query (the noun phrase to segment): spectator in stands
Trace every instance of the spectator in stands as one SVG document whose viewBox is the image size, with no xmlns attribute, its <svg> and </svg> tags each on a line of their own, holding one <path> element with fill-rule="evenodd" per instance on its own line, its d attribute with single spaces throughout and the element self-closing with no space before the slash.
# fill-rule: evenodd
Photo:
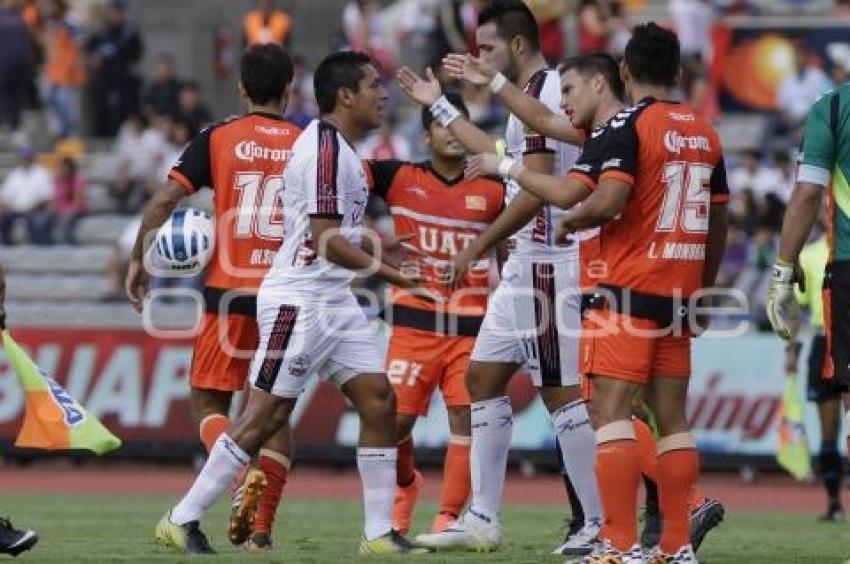
<svg viewBox="0 0 850 564">
<path fill-rule="evenodd" d="M 36 153 L 32 147 L 22 146 L 17 151 L 19 161 L 17 166 L 9 172 L 0 190 L 0 244 L 13 244 L 12 236 L 14 225 L 23 220 L 27 225 L 30 242 L 41 245 L 51 244 L 50 236 L 52 221 L 51 204 L 53 197 L 53 185 L 48 170 L 36 161 Z"/>
<path fill-rule="evenodd" d="M 159 159 L 157 170 L 154 177 L 150 180 L 148 191 L 151 194 L 167 181 L 168 174 L 173 166 L 175 166 L 188 142 L 195 137 L 197 131 L 188 122 L 177 120 L 167 124 L 168 129 L 165 143 Z"/>
<path fill-rule="evenodd" d="M 684 92 L 684 97 L 688 104 L 710 121 L 715 122 L 720 116 L 720 110 L 718 100 L 715 92 L 711 87 L 707 70 L 702 63 L 689 65 L 683 68 L 682 85 Z"/>
<path fill-rule="evenodd" d="M 437 15 L 437 23 L 431 44 L 432 50 L 428 59 L 432 62 L 434 67 L 449 52 L 463 53 L 468 52 L 477 53 L 475 34 L 478 14 L 485 4 L 487 0 L 446 0 L 439 3 Z"/>
<path fill-rule="evenodd" d="M 149 182 L 157 167 L 165 144 L 165 136 L 159 128 L 149 126 L 148 120 L 140 114 L 134 114 L 124 124 L 113 148 L 113 154 L 117 164 L 117 173 L 112 188 L 112 194 L 116 201 L 119 212 L 125 214 L 138 212 L 145 201 Z M 157 119 L 168 121 L 167 117 Z"/>
<path fill-rule="evenodd" d="M 291 16 L 285 11 L 275 7 L 275 0 L 258 0 L 255 9 L 247 13 L 243 20 L 243 38 L 246 46 L 251 46 L 257 44 L 273 43 L 288 46 L 290 37 L 291 23 Z"/>
<path fill-rule="evenodd" d="M 632 26 L 627 13 L 624 11 L 622 3 L 616 0 L 612 0 L 609 3 L 610 16 L 609 14 L 609 33 L 608 52 L 616 56 L 623 56 L 625 48 L 632 35 Z"/>
<path fill-rule="evenodd" d="M 86 182 L 75 160 L 69 157 L 63 157 L 60 161 L 54 177 L 54 196 L 53 203 L 54 219 L 59 242 L 70 244 L 75 244 L 75 231 L 77 222 L 86 214 Z"/>
<path fill-rule="evenodd" d="M 142 100 L 142 111 L 150 119 L 157 115 L 177 116 L 180 112 L 179 99 L 181 87 L 181 83 L 176 76 L 173 57 L 169 54 L 159 54 L 153 64 L 151 81 L 145 87 Z"/>
<path fill-rule="evenodd" d="M 368 53 L 384 77 L 392 77 L 395 72 L 395 64 L 394 55 L 386 43 L 385 36 L 387 25 L 379 0 L 351 0 L 345 7 L 342 14 L 343 38 L 344 47 Z"/>
<path fill-rule="evenodd" d="M 767 128 L 764 146 L 774 148 L 789 148 L 796 145 L 796 134 L 811 106 L 818 97 L 833 86 L 829 76 L 823 71 L 820 59 L 815 53 L 806 53 L 803 46 L 798 44 L 794 50 L 795 62 L 795 72 L 786 77 L 779 85 L 776 92 L 776 104 L 779 111 Z"/>
<path fill-rule="evenodd" d="M 45 87 L 44 95 L 48 107 L 56 123 L 56 132 L 59 139 L 79 135 L 80 92 L 85 80 L 85 67 L 79 43 L 79 29 L 68 19 L 68 6 L 66 0 L 50 0 L 47 4 L 44 44 L 46 61 L 43 70 L 43 79 Z"/>
<path fill-rule="evenodd" d="M 579 49 L 582 54 L 607 50 L 609 39 L 609 26 L 607 6 L 604 0 L 580 0 L 577 14 L 579 30 Z"/>
<path fill-rule="evenodd" d="M 568 0 L 525 0 L 525 1 L 538 23 L 540 30 L 540 46 L 543 56 L 550 65 L 556 65 L 564 56 L 564 41 L 562 21 L 568 10 Z"/>
<path fill-rule="evenodd" d="M 742 153 L 739 158 L 738 166 L 733 167 L 728 178 L 729 187 L 733 194 L 742 192 L 746 190 L 753 191 L 757 174 L 758 174 L 761 160 L 761 154 L 755 150 L 749 150 Z"/>
<path fill-rule="evenodd" d="M 136 65 L 140 61 L 143 51 L 143 42 L 139 31 L 135 24 L 127 20 L 125 0 L 110 0 L 105 25 L 91 37 L 85 46 L 91 71 L 89 76 L 95 135 L 110 137 L 114 136 L 128 117 L 139 109 L 139 91 L 141 82 L 136 72 Z"/>
<path fill-rule="evenodd" d="M 669 0 L 669 10 L 674 28 L 679 38 L 683 64 L 695 60 L 706 62 L 711 61 L 712 55 L 711 48 L 712 44 L 711 37 L 712 28 L 717 17 L 717 11 L 710 0 Z"/>
<path fill-rule="evenodd" d="M 33 46 L 27 26 L 22 15 L 20 4 L 17 0 L 0 0 L 0 128 L 7 126 L 14 130 L 18 130 L 21 123 L 21 115 L 27 104 L 28 88 L 34 74 L 34 53 Z"/>
<path fill-rule="evenodd" d="M 208 108 L 201 100 L 200 88 L 196 82 L 189 81 L 183 84 L 180 90 L 178 102 L 179 106 L 175 119 L 189 124 L 191 130 L 198 131 L 211 122 L 212 116 Z"/>
</svg>

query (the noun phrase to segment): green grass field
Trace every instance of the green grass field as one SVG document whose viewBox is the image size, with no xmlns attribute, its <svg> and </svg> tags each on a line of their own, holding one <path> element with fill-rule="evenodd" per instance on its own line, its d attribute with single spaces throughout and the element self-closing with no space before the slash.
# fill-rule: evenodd
<svg viewBox="0 0 850 564">
<path fill-rule="evenodd" d="M 0 512 L 11 516 L 15 525 L 36 527 L 42 539 L 35 549 L 21 559 L 30 562 L 144 562 L 163 561 L 178 562 L 191 560 L 153 544 L 152 534 L 155 523 L 175 498 L 155 496 L 36 496 L 4 493 L 0 498 Z M 355 554 L 361 525 L 360 504 L 353 501 L 284 500 L 278 520 L 275 551 L 267 554 L 249 555 L 228 544 L 224 530 L 227 508 L 224 502 L 218 504 L 207 519 L 205 529 L 220 555 L 205 559 L 211 562 L 232 562 L 236 561 L 306 563 L 344 562 L 348 558 L 360 563 L 370 561 Z M 731 514 L 721 527 L 709 536 L 700 553 L 701 561 L 709 564 L 810 562 L 820 564 L 841 563 L 850 558 L 850 525 L 819 525 L 808 515 Z M 548 555 L 548 549 L 562 536 L 563 514 L 557 508 L 526 505 L 512 505 L 505 508 L 503 519 L 505 543 L 500 551 L 489 556 L 457 553 L 417 556 L 422 562 L 562 562 L 562 558 Z M 423 504 L 417 512 L 416 530 L 426 527 L 434 505 Z"/>
</svg>

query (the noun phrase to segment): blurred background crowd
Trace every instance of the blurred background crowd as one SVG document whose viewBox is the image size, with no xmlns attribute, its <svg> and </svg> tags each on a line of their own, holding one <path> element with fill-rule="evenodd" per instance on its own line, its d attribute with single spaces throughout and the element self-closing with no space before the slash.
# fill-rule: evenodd
<svg viewBox="0 0 850 564">
<path fill-rule="evenodd" d="M 201 55 L 188 54 L 185 46 L 150 40 L 164 20 L 179 18 L 179 5 L 147 0 L 0 0 L 0 245 L 8 251 L 17 245 L 62 246 L 67 261 L 105 247 L 112 249 L 103 267 L 108 284 L 78 290 L 92 300 L 121 300 L 121 269 L 138 225 L 134 218 L 151 194 L 160 187 L 182 148 L 204 125 L 240 111 L 235 96 L 236 65 L 243 46 L 267 41 L 285 44 L 296 62 L 296 77 L 286 117 L 301 127 L 316 115 L 310 68 L 330 49 L 357 49 L 370 53 L 389 82 L 393 108 L 384 125 L 357 148 L 365 159 L 425 159 L 417 113 L 391 83 L 396 70 L 404 63 L 419 71 L 431 65 L 440 77 L 439 61 L 446 53 L 473 51 L 476 16 L 486 0 L 328 0 L 318 3 L 278 0 L 208 2 L 208 17 L 185 35 Z M 567 55 L 596 51 L 622 53 L 633 24 L 653 18 L 677 30 L 683 49 L 683 76 L 678 95 L 718 124 L 728 151 L 726 158 L 733 197 L 729 246 L 721 275 L 722 283 L 748 294 L 754 322 L 764 326 L 760 301 L 773 259 L 784 209 L 791 193 L 801 124 L 811 103 L 823 92 L 850 78 L 850 44 L 840 38 L 850 30 L 850 2 L 837 0 L 525 0 L 540 22 L 543 53 L 553 65 Z M 464 85 L 461 92 L 476 124 L 496 134 L 507 117 L 486 89 Z M 372 219 L 379 227 L 387 225 L 385 210 L 376 204 Z M 17 294 L 22 300 L 31 295 L 21 281 Z M 236 9 L 241 21 L 227 18 Z M 11 298 L 17 297 L 13 278 Z"/>
</svg>

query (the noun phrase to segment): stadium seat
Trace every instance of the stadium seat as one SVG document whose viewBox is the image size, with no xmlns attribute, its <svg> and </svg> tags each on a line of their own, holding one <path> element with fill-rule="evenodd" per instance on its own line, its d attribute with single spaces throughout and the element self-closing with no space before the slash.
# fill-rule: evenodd
<svg viewBox="0 0 850 564">
<path fill-rule="evenodd" d="M 86 217 L 81 220 L 77 227 L 77 241 L 82 244 L 115 244 L 126 226 L 133 220 L 133 216 L 117 215 L 108 214 L 110 215 L 103 215 Z"/>
<path fill-rule="evenodd" d="M 78 299 L 98 300 L 108 298 L 114 294 L 114 287 L 112 281 L 105 275 L 85 274 L 81 275 L 49 274 L 19 274 L 11 273 L 7 279 L 7 295 L 10 299 L 25 300 L 47 300 L 60 301 Z"/>
<path fill-rule="evenodd" d="M 29 245 L 0 247 L 0 261 L 10 274 L 19 273 L 102 273 L 106 271 L 114 254 L 113 247 L 106 245 L 76 246 L 58 245 L 49 247 Z"/>
</svg>

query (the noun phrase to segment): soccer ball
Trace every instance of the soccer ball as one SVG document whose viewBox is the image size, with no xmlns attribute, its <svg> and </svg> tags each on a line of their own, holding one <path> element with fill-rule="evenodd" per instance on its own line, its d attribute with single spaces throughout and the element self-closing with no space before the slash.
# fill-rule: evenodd
<svg viewBox="0 0 850 564">
<path fill-rule="evenodd" d="M 212 217 L 206 212 L 191 208 L 183 208 L 175 211 L 167 221 L 159 228 L 153 244 L 155 256 L 154 264 L 171 276 L 187 276 L 197 274 L 207 265 L 212 255 L 214 240 L 214 223 Z"/>
</svg>

